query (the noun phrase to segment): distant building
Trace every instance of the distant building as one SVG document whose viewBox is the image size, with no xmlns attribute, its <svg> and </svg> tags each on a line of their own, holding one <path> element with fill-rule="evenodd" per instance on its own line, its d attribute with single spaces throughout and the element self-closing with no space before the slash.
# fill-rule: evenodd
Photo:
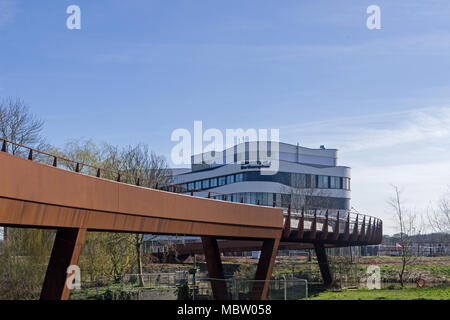
<svg viewBox="0 0 450 320">
<path fill-rule="evenodd" d="M 261 174 L 261 169 L 269 165 L 264 159 L 251 160 L 249 153 L 250 143 L 256 144 L 257 151 L 264 143 L 270 153 L 270 142 L 244 142 L 213 156 L 223 159 L 222 164 L 213 163 L 208 165 L 205 160 L 196 164 L 192 164 L 190 169 L 174 169 L 173 182 L 181 187 L 180 192 L 188 193 L 194 190 L 195 195 L 206 197 L 210 193 L 211 198 L 230 201 L 257 204 L 258 200 L 260 204 L 270 206 L 274 203 L 279 207 L 287 207 L 289 203 L 299 205 L 306 203 L 312 207 L 323 207 L 350 210 L 351 193 L 350 189 L 351 171 L 349 167 L 338 165 L 337 149 L 327 149 L 323 146 L 317 150 L 284 143 L 279 143 L 279 169 L 277 173 L 272 175 Z M 196 159 L 205 159 L 207 154 L 200 154 Z M 233 157 L 225 157 L 231 153 Z"/>
<path fill-rule="evenodd" d="M 446 256 L 450 255 L 450 234 L 444 233 L 434 233 L 428 234 L 411 236 L 413 254 L 420 256 Z M 390 237 L 384 235 L 382 244 L 378 246 L 378 255 L 383 256 L 400 256 L 402 253 L 402 249 L 400 235 L 398 234 Z"/>
</svg>

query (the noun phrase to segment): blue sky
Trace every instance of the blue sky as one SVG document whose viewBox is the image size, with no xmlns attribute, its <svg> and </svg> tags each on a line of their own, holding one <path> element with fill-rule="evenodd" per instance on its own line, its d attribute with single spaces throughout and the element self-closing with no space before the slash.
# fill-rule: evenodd
<svg viewBox="0 0 450 320">
<path fill-rule="evenodd" d="M 50 143 L 61 146 L 70 139 L 88 138 L 123 145 L 140 142 L 148 143 L 152 149 L 168 158 L 174 143 L 170 141 L 171 132 L 179 127 L 193 130 L 193 120 L 202 120 L 205 128 L 279 128 L 281 140 L 311 147 L 325 146 L 340 149 L 340 164 L 352 167 L 352 204 L 361 211 L 385 218 L 387 225 L 392 225 L 386 201 L 391 183 L 402 187 L 410 209 L 422 212 L 445 191 L 450 183 L 450 1 L 432 1 L 181 1 L 116 0 L 104 1 L 70 0 L 48 1 L 0 0 L 0 96 L 22 97 L 46 123 L 44 132 Z M 66 29 L 66 8 L 73 3 L 81 7 L 82 30 Z M 373 3 L 381 7 L 381 30 L 368 30 L 366 8 Z"/>
</svg>

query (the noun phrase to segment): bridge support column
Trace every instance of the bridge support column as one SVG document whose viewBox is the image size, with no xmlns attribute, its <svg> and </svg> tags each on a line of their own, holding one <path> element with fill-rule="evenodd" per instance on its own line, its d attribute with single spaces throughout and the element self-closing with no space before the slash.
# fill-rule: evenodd
<svg viewBox="0 0 450 320">
<path fill-rule="evenodd" d="M 224 277 L 223 268 L 221 260 L 220 253 L 217 242 L 216 238 L 212 237 L 208 237 L 204 236 L 202 240 L 208 272 L 209 278 L 220 279 L 225 279 Z M 225 281 L 215 280 L 211 280 L 211 284 L 213 295 L 215 300 L 228 300 L 227 286 Z"/>
<path fill-rule="evenodd" d="M 59 228 L 57 231 L 51 255 L 41 293 L 40 300 L 69 300 L 70 291 L 66 284 L 67 276 L 67 268 L 71 265 L 77 265 L 86 233 L 86 229 L 76 228 Z"/>
<path fill-rule="evenodd" d="M 320 270 L 325 287 L 330 287 L 332 284 L 332 277 L 327 256 L 324 245 L 320 243 L 318 243 L 314 245 L 317 258 Z"/>
<path fill-rule="evenodd" d="M 268 291 L 273 268 L 280 240 L 281 239 L 267 239 L 264 240 L 256 272 L 255 279 L 256 281 L 253 286 L 252 296 L 252 300 L 266 300 Z"/>
</svg>

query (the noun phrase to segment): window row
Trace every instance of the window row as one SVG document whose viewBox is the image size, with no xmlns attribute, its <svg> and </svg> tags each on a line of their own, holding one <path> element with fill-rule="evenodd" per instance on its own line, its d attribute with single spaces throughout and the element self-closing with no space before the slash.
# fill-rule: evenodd
<svg viewBox="0 0 450 320">
<path fill-rule="evenodd" d="M 337 209 L 348 210 L 350 206 L 350 200 L 345 198 L 339 198 L 307 195 L 300 197 L 297 195 L 274 193 L 267 193 L 246 192 L 242 193 L 236 193 L 225 195 L 212 195 L 211 198 L 218 200 L 237 202 L 241 202 L 249 204 L 257 204 L 267 206 L 272 206 L 275 204 L 276 207 L 287 207 L 290 203 L 292 208 L 297 208 L 306 205 L 310 207 L 330 208 Z"/>
<path fill-rule="evenodd" d="M 187 192 L 193 190 L 207 190 L 213 188 L 235 183 L 247 181 L 265 181 L 276 182 L 294 187 L 295 188 L 309 188 L 332 189 L 339 189 L 350 190 L 350 178 L 342 177 L 319 175 L 315 175 L 299 173 L 292 173 L 280 172 L 274 175 L 262 175 L 257 171 L 248 172 L 235 174 L 211 178 L 181 184 L 180 192 Z"/>
<path fill-rule="evenodd" d="M 291 177 L 290 186 L 294 187 L 303 188 L 309 188 L 332 189 L 339 189 L 350 190 L 350 178 L 342 177 L 331 176 L 319 175 L 314 175 L 299 173 L 291 173 Z"/>
</svg>

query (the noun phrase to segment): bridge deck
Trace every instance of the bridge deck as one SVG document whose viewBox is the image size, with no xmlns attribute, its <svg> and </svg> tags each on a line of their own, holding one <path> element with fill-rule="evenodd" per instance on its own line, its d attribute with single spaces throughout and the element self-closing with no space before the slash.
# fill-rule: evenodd
<svg viewBox="0 0 450 320">
<path fill-rule="evenodd" d="M 55 228 L 85 228 L 89 230 L 118 231 L 144 233 L 188 235 L 262 239 L 269 238 L 279 238 L 283 227 L 283 214 L 281 209 L 220 201 L 178 194 L 126 184 L 94 177 L 57 168 L 0 152 L 0 225 L 10 225 Z"/>
</svg>

